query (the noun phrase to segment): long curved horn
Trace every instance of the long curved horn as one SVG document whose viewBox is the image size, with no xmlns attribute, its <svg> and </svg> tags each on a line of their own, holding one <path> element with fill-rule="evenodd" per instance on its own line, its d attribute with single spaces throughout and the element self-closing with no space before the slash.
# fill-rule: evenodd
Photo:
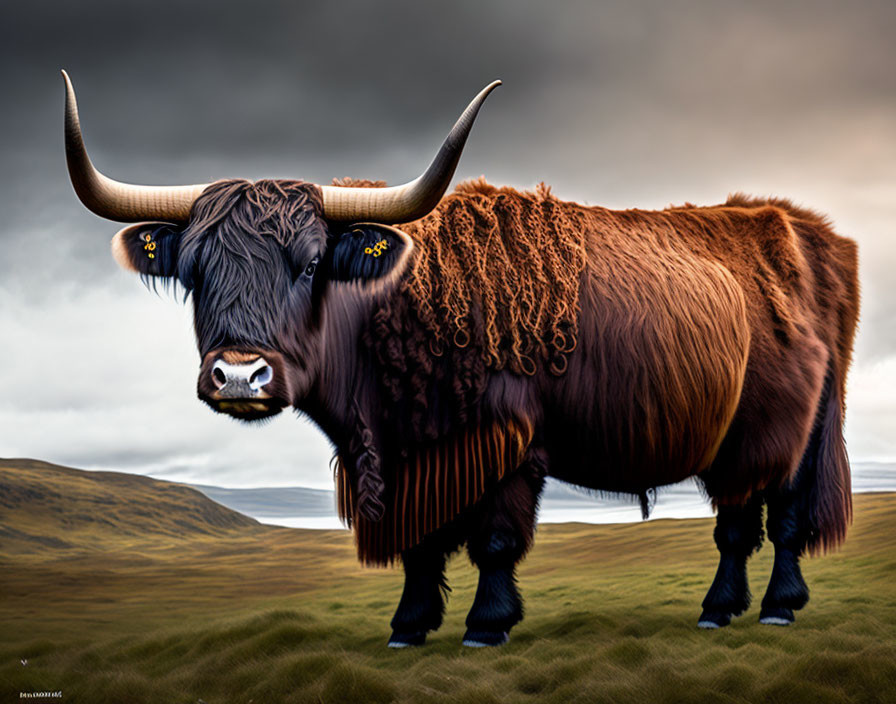
<svg viewBox="0 0 896 704">
<path fill-rule="evenodd" d="M 349 221 L 364 220 L 382 223 L 400 223 L 412 221 L 427 214 L 436 206 L 449 184 L 478 111 L 486 98 L 502 81 L 496 80 L 484 88 L 472 101 L 454 125 L 428 169 L 416 179 L 403 185 L 386 188 L 365 188 L 322 186 L 324 217 L 338 221 Z"/>
<path fill-rule="evenodd" d="M 95 169 L 86 151 L 82 136 L 74 89 L 67 73 L 63 69 L 62 74 L 66 87 L 65 128 L 65 143 L 67 163 L 71 181 L 78 196 L 85 206 L 99 216 L 121 222 L 136 222 L 146 220 L 162 220 L 172 222 L 187 222 L 193 202 L 209 184 L 199 184 L 183 186 L 147 186 L 127 184 L 110 179 Z"/>
</svg>

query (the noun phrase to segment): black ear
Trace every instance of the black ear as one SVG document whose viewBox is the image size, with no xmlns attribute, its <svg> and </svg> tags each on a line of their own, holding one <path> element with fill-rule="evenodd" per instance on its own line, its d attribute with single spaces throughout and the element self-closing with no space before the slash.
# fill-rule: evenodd
<svg viewBox="0 0 896 704">
<path fill-rule="evenodd" d="M 131 225 L 119 231 L 112 240 L 112 254 L 122 268 L 146 276 L 171 277 L 177 274 L 177 259 L 182 229 L 175 225 L 159 222 L 144 222 Z"/>
<path fill-rule="evenodd" d="M 372 223 L 358 223 L 348 227 L 336 239 L 329 252 L 329 280 L 343 282 L 356 281 L 369 282 L 393 278 L 401 273 L 413 248 L 413 243 L 409 236 L 397 229 L 389 226 Z"/>
</svg>

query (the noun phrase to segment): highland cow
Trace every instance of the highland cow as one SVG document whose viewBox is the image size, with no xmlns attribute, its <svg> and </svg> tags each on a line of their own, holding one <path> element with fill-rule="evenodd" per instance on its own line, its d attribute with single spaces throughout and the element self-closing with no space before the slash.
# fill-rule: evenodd
<svg viewBox="0 0 896 704">
<path fill-rule="evenodd" d="M 481 572 L 463 643 L 473 646 L 502 644 L 523 615 L 514 570 L 532 543 L 538 501 L 547 475 L 589 490 L 637 495 L 648 513 L 654 488 L 695 476 L 717 509 L 718 572 L 704 601 L 699 626 L 720 628 L 750 605 L 745 561 L 761 542 L 763 505 L 776 559 L 760 615 L 762 623 L 789 624 L 809 599 L 798 558 L 839 544 L 851 518 L 850 475 L 842 433 L 845 381 L 858 312 L 856 245 L 836 235 L 826 219 L 783 200 L 734 196 L 721 206 L 615 211 L 558 200 L 544 185 L 531 194 L 475 181 L 444 195 L 479 107 L 497 82 L 481 92 L 462 115 L 426 173 L 404 186 L 349 182 L 323 186 L 297 181 L 227 181 L 183 187 L 129 186 L 96 172 L 83 147 L 73 90 L 67 76 L 66 143 L 71 180 L 85 205 L 106 218 L 132 223 L 112 239 L 118 263 L 153 280 L 177 281 L 192 297 L 201 363 L 197 393 L 212 409 L 247 421 L 268 417 L 290 406 L 314 421 L 333 444 L 339 513 L 354 530 L 360 559 L 367 564 L 404 563 L 405 587 L 392 626 L 391 647 L 418 645 L 442 623 L 445 557 L 464 545 Z"/>
</svg>

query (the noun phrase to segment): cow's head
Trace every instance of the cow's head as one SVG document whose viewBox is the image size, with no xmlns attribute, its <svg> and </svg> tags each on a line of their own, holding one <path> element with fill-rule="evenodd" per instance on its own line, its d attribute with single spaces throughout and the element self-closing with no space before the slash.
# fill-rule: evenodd
<svg viewBox="0 0 896 704">
<path fill-rule="evenodd" d="M 291 405 L 300 405 L 319 376 L 322 360 L 322 320 L 329 307 L 345 308 L 385 291 L 403 274 L 414 246 L 408 236 L 385 223 L 409 222 L 432 211 L 448 186 L 472 124 L 484 99 L 500 82 L 494 82 L 479 93 L 454 126 L 428 169 L 417 179 L 399 187 L 379 188 L 322 186 L 296 181 L 225 181 L 189 186 L 167 187 L 132 186 L 108 179 L 93 167 L 83 144 L 74 92 L 66 72 L 66 154 L 72 182 L 81 201 L 96 214 L 109 219 L 132 223 L 116 234 L 111 245 L 118 264 L 145 277 L 177 282 L 191 294 L 201 363 L 198 384 L 198 396 L 216 410 L 248 421 L 268 417 Z"/>
</svg>

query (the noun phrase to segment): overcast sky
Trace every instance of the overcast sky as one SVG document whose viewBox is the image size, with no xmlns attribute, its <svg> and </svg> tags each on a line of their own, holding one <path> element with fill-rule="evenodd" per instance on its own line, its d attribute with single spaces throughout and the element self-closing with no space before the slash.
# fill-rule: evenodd
<svg viewBox="0 0 896 704">
<path fill-rule="evenodd" d="M 67 179 L 62 144 L 63 87 L 58 69 L 67 68 L 78 91 L 85 140 L 98 167 L 118 180 L 160 184 L 204 182 L 227 177 L 289 177 L 321 182 L 347 175 L 404 182 L 424 168 L 460 111 L 480 88 L 497 77 L 505 81 L 481 112 L 459 167 L 456 180 L 483 175 L 493 182 L 528 188 L 543 180 L 562 198 L 619 208 L 718 203 L 733 191 L 784 196 L 830 215 L 838 230 L 861 244 L 862 320 L 848 398 L 847 440 L 853 460 L 896 460 L 896 41 L 896 3 L 882 2 L 486 2 L 303 2 L 276 0 L 198 2 L 81 0 L 7 4 L 0 13 L 0 72 L 4 94 L 0 116 L 0 340 L 0 456 L 28 456 L 81 467 L 113 469 L 223 486 L 296 485 L 331 488 L 328 444 L 310 424 L 286 413 L 264 426 L 247 427 L 210 411 L 194 397 L 198 363 L 188 307 L 150 292 L 114 264 L 108 248 L 117 225 L 93 216 L 77 201 Z"/>
</svg>

